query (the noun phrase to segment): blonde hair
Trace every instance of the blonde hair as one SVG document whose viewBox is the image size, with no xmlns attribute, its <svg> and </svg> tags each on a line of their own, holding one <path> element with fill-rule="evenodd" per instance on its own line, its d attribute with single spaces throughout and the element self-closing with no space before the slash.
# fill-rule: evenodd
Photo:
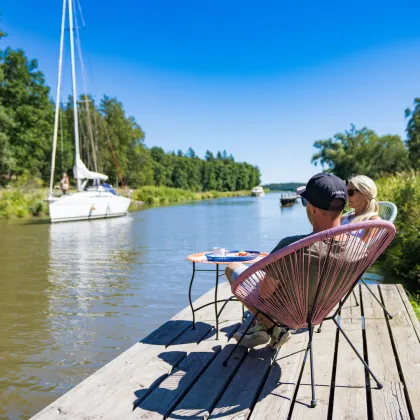
<svg viewBox="0 0 420 420">
<path fill-rule="evenodd" d="M 366 176 L 362 175 L 358 175 L 353 177 L 349 179 L 349 185 L 350 183 L 368 200 L 368 204 L 361 214 L 355 217 L 351 222 L 358 222 L 368 220 L 374 216 L 378 216 L 379 208 L 378 204 L 376 200 L 377 194 L 377 188 L 375 182 L 370 178 Z"/>
</svg>

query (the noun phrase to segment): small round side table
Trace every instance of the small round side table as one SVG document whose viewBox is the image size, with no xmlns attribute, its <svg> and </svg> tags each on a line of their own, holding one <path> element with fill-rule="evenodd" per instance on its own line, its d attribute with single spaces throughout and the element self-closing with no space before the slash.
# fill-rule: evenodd
<svg viewBox="0 0 420 420">
<path fill-rule="evenodd" d="M 205 255 L 212 251 L 206 251 L 192 254 L 187 256 L 188 261 L 192 262 L 193 268 L 188 294 L 190 306 L 192 311 L 193 323 L 193 329 L 195 329 L 195 312 L 208 306 L 214 304 L 215 310 L 216 334 L 216 339 L 218 339 L 218 334 L 219 330 L 218 326 L 219 322 L 219 318 L 226 304 L 231 301 L 239 301 L 233 296 L 228 299 L 218 300 L 218 290 L 219 278 L 225 274 L 223 269 L 221 275 L 219 272 L 219 265 L 227 265 L 233 262 L 218 262 L 208 261 Z M 192 287 L 196 272 L 216 272 L 215 283 L 215 295 L 214 302 L 210 302 L 194 309 L 191 296 Z M 261 252 L 258 257 L 253 260 L 244 262 L 246 265 L 255 263 L 268 255 L 269 253 Z M 195 264 L 204 264 L 215 267 L 215 269 L 197 269 Z M 219 312 L 218 310 L 218 302 L 224 302 L 224 303 Z"/>
</svg>

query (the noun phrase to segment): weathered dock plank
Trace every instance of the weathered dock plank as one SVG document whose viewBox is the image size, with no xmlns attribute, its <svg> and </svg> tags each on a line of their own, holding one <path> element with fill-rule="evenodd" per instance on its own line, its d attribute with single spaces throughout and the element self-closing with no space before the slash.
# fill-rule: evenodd
<svg viewBox="0 0 420 420">
<path fill-rule="evenodd" d="M 315 408 L 310 407 L 312 397 L 311 388 L 311 380 L 309 354 L 306 360 L 301 380 L 299 384 L 297 395 L 294 404 L 291 419 L 294 420 L 313 420 L 311 419 L 323 420 L 327 418 L 328 413 L 330 389 L 332 377 L 336 333 L 337 329 L 335 325 L 332 321 L 326 321 L 323 325 L 321 333 L 313 333 L 313 340 L 314 369 L 315 381 L 315 389 L 317 404 Z"/>
<path fill-rule="evenodd" d="M 399 284 L 395 286 L 397 286 L 399 293 L 409 317 L 416 332 L 416 334 L 420 342 L 420 324 L 414 311 L 412 306 L 411 305 L 407 295 L 402 285 L 400 284 Z"/>
<path fill-rule="evenodd" d="M 409 420 L 410 418 L 404 393 L 404 386 L 400 380 L 397 365 L 390 338 L 384 311 L 366 287 L 362 285 L 361 289 L 361 302 L 363 307 L 368 363 L 370 367 L 384 387 L 382 390 L 377 389 L 376 382 L 370 377 L 371 396 L 372 406 L 372 415 L 374 420 L 389 419 Z M 377 285 L 370 285 L 369 288 L 380 300 L 379 290 Z"/>
<path fill-rule="evenodd" d="M 214 339 L 214 331 L 203 341 L 197 346 L 193 352 L 183 359 L 179 366 L 156 387 L 145 400 L 131 409 L 131 415 L 127 412 L 124 418 L 129 419 L 159 419 L 163 416 L 167 416 L 175 407 L 210 363 L 211 363 L 239 326 L 238 321 L 228 321 L 223 333 L 219 334 L 219 340 Z"/>
<path fill-rule="evenodd" d="M 265 420 L 271 416 L 280 419 L 286 419 L 290 410 L 293 397 L 301 371 L 309 336 L 307 330 L 298 330 L 286 344 L 282 346 L 271 368 L 267 379 L 251 416 L 251 420 Z"/>
<path fill-rule="evenodd" d="M 368 419 L 365 380 L 365 370 L 363 365 L 341 332 L 338 336 L 339 341 L 338 346 L 337 362 L 335 380 L 335 387 L 334 400 L 340 403 L 334 403 L 332 416 L 333 420 L 339 419 L 356 420 Z M 352 293 L 349 298 L 343 306 L 341 310 L 340 325 L 360 354 L 363 358 L 363 342 L 362 331 L 361 306 L 357 304 Z M 359 288 L 357 288 L 357 295 Z"/>
<path fill-rule="evenodd" d="M 211 419 L 235 419 L 248 417 L 270 367 L 275 351 L 268 346 L 250 350 L 241 366 L 209 417 Z"/>
<path fill-rule="evenodd" d="M 395 347 L 402 374 L 405 387 L 408 397 L 408 405 L 413 419 L 420 419 L 420 344 L 415 330 L 410 317 L 407 312 L 396 285 L 381 285 L 380 288 L 384 303 L 393 316 L 388 322 L 390 327 L 392 340 Z"/>
<path fill-rule="evenodd" d="M 173 419 L 207 419 L 217 402 L 241 364 L 248 352 L 249 351 L 244 347 L 240 345 L 231 357 L 227 366 L 223 366 L 223 362 L 232 351 L 236 340 L 232 338 L 194 385 L 168 418 Z M 247 324 L 252 320 L 249 316 Z"/>
</svg>

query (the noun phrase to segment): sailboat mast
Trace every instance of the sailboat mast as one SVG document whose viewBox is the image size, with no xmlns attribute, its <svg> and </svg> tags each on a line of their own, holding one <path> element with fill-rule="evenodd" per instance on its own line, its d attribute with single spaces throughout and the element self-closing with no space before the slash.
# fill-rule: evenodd
<svg viewBox="0 0 420 420">
<path fill-rule="evenodd" d="M 61 26 L 60 43 L 60 47 L 58 69 L 58 73 L 56 95 L 55 118 L 54 122 L 53 145 L 52 158 L 51 167 L 50 186 L 49 195 L 52 196 L 53 185 L 54 181 L 55 164 L 56 154 L 56 150 L 58 131 L 58 123 L 60 108 L 60 98 L 61 88 L 62 68 L 63 54 L 64 38 L 65 27 L 66 11 L 66 0 L 63 0 L 62 19 Z"/>
<path fill-rule="evenodd" d="M 80 191 L 81 185 L 81 180 L 78 178 L 77 173 L 78 172 L 77 167 L 78 160 L 80 159 L 79 146 L 78 116 L 77 103 L 77 93 L 76 76 L 75 61 L 74 44 L 73 11 L 73 7 L 72 0 L 68 0 L 69 18 L 70 28 L 70 38 L 71 56 L 72 78 L 73 109 L 74 113 L 74 121 L 75 143 L 75 163 L 74 167 L 76 168 L 74 176 L 76 177 L 77 181 L 78 191 Z"/>
</svg>

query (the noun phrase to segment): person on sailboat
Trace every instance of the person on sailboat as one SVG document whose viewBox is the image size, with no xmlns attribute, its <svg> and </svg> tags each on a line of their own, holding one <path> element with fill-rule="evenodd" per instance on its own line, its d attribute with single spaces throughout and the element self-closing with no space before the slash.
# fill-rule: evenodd
<svg viewBox="0 0 420 420">
<path fill-rule="evenodd" d="M 65 172 L 63 175 L 63 177 L 60 182 L 60 188 L 64 196 L 67 192 L 69 188 L 70 185 L 68 176 Z"/>
</svg>

